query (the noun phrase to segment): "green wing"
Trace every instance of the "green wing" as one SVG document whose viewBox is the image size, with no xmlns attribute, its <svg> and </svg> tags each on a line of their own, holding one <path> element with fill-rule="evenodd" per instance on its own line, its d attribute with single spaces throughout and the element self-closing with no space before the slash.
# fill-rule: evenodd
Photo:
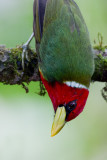
<svg viewBox="0 0 107 160">
<path fill-rule="evenodd" d="M 34 0 L 33 9 L 33 29 L 35 36 L 35 38 L 36 42 L 40 43 L 41 38 L 40 33 L 40 29 L 39 16 L 39 0 Z"/>
<path fill-rule="evenodd" d="M 48 0 L 45 12 L 45 14 L 43 32 L 43 37 L 41 41 L 40 50 L 40 61 L 39 66 L 45 78 L 46 79 L 50 82 L 55 81 L 61 81 L 59 82 L 68 81 L 76 81 L 85 85 L 88 86 L 92 75 L 93 73 L 93 54 L 91 46 L 88 32 L 87 28 L 80 11 L 78 7 L 74 1 L 72 0 Z"/>
</svg>

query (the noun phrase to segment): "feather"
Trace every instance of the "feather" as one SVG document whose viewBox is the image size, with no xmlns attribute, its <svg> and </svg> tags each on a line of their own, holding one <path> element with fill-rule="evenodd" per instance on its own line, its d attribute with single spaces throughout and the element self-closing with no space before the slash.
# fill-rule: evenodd
<svg viewBox="0 0 107 160">
<path fill-rule="evenodd" d="M 72 0 L 47 0 L 44 19 L 43 28 L 43 35 L 41 40 L 39 52 L 40 52 L 40 58 L 39 67 L 44 77 L 47 81 L 52 82 L 59 81 L 57 82 L 73 81 L 77 82 L 88 87 L 90 83 L 91 77 L 94 71 L 94 64 L 92 47 L 90 41 L 88 30 L 81 13 L 78 7 L 74 1 Z"/>
<path fill-rule="evenodd" d="M 34 19 L 33 20 L 33 28 L 36 40 L 36 41 L 40 43 L 41 37 L 42 37 L 43 29 L 43 24 L 45 12 L 46 4 L 47 0 L 34 0 L 33 9 L 33 15 Z"/>
</svg>

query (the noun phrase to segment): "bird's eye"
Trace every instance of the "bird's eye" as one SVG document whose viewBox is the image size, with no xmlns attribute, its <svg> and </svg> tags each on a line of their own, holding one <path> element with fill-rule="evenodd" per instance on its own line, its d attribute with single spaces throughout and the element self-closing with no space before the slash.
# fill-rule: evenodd
<svg viewBox="0 0 107 160">
<path fill-rule="evenodd" d="M 66 106 L 66 110 L 67 114 L 68 114 L 75 109 L 77 105 L 76 100 L 69 102 Z"/>
</svg>

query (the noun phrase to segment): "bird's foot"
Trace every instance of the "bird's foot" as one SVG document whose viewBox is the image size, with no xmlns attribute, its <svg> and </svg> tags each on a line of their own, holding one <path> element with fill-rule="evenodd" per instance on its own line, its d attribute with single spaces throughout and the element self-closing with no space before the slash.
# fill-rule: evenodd
<svg viewBox="0 0 107 160">
<path fill-rule="evenodd" d="M 34 36 L 34 34 L 33 32 L 29 39 L 22 47 L 23 50 L 22 55 L 22 67 L 24 71 L 24 62 L 25 58 L 29 63 L 30 59 L 30 58 L 28 54 L 29 46 L 30 43 Z"/>
<path fill-rule="evenodd" d="M 24 71 L 24 60 L 27 59 L 25 60 L 30 61 L 30 59 L 28 55 L 28 52 L 29 46 L 26 42 L 22 47 L 23 50 L 22 55 L 22 67 Z"/>
</svg>

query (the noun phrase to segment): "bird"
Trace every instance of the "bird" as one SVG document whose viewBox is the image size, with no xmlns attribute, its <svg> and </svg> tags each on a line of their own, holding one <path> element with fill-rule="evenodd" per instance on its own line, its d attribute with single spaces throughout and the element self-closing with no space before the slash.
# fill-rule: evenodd
<svg viewBox="0 0 107 160">
<path fill-rule="evenodd" d="M 77 117 L 83 110 L 85 106 L 89 93 L 89 88 L 92 76 L 94 72 L 94 62 L 93 51 L 88 30 L 85 22 L 80 10 L 78 6 L 74 0 L 34 0 L 33 9 L 33 28 L 34 36 L 36 44 L 36 49 L 38 56 L 38 62 L 40 77 L 42 82 L 45 87 L 52 102 L 54 111 L 55 113 L 54 120 L 52 125 L 51 134 L 52 137 L 59 133 L 62 128 L 63 128 L 65 124 Z"/>
</svg>

